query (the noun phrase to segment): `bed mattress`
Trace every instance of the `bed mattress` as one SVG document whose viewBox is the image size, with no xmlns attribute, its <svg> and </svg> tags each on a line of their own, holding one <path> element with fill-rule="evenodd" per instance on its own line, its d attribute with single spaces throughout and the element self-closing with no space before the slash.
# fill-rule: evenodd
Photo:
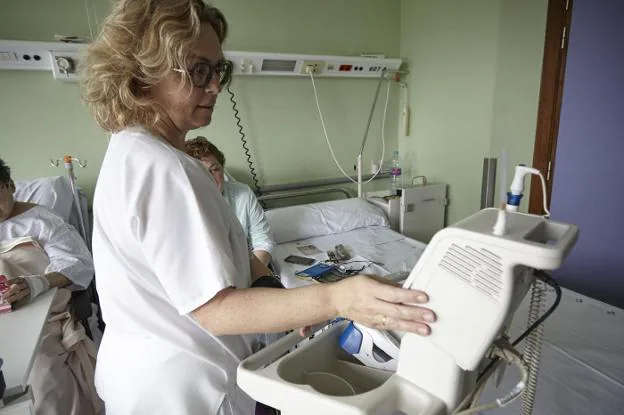
<svg viewBox="0 0 624 415">
<path fill-rule="evenodd" d="M 352 257 L 344 266 L 353 269 L 365 268 L 360 272 L 371 274 L 384 275 L 401 271 L 411 271 L 426 247 L 425 244 L 414 240 L 383 226 L 361 228 L 343 233 L 313 237 L 296 241 L 279 244 L 274 253 L 274 257 L 277 261 L 277 271 L 286 287 L 290 288 L 308 285 L 309 281 L 303 280 L 295 276 L 296 272 L 303 270 L 308 266 L 287 263 L 283 260 L 290 255 L 305 256 L 320 261 L 327 260 L 326 252 L 333 249 L 338 244 L 344 245 Z M 313 245 L 322 252 L 315 254 L 305 254 L 299 248 L 307 245 Z"/>
<path fill-rule="evenodd" d="M 624 310 L 609 305 L 563 288 L 562 300 L 556 311 L 546 320 L 544 330 L 544 343 L 542 351 L 535 403 L 533 415 L 541 415 L 595 414 L 606 415 L 624 414 Z M 485 391 L 480 402 L 488 402 L 504 394 L 512 388 L 519 379 L 516 368 L 508 368 L 507 373 L 499 389 L 495 389 L 492 380 Z M 526 329 L 529 303 L 528 296 L 516 314 L 511 331 L 513 340 Z M 491 413 L 510 414 L 520 414 L 521 404 L 520 400 Z M 548 294 L 547 306 L 551 305 L 555 295 L 552 290 Z"/>
</svg>

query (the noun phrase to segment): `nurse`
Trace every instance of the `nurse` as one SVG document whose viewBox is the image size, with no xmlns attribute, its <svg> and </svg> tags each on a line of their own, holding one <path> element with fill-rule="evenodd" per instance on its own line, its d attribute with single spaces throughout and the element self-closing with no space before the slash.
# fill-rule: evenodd
<svg viewBox="0 0 624 415">
<path fill-rule="evenodd" d="M 268 265 L 272 259 L 272 252 L 275 246 L 273 235 L 263 209 L 251 188 L 243 183 L 225 180 L 225 156 L 218 148 L 204 137 L 200 136 L 185 142 L 185 150 L 188 154 L 200 161 L 212 175 L 219 190 L 228 204 L 234 211 L 245 232 L 250 247 L 255 255 L 264 265 Z"/>
<path fill-rule="evenodd" d="M 103 316 L 107 324 L 97 360 L 96 387 L 106 406 L 106 414 L 253 414 L 255 402 L 236 387 L 236 365 L 251 353 L 255 333 L 280 332 L 316 324 L 340 316 L 374 327 L 428 334 L 435 314 L 422 305 L 428 301 L 425 293 L 398 288 L 361 275 L 333 285 L 317 285 L 299 289 L 249 288 L 255 277 L 250 269 L 251 256 L 242 227 L 200 162 L 183 153 L 184 141 L 188 131 L 209 125 L 220 89 L 230 81 L 232 65 L 223 58 L 222 45 L 227 33 L 226 20 L 220 11 L 198 0 L 120 0 L 103 23 L 99 37 L 90 44 L 84 64 L 83 96 L 100 127 L 112 134 L 97 183 L 94 198 L 93 252 Z"/>
</svg>

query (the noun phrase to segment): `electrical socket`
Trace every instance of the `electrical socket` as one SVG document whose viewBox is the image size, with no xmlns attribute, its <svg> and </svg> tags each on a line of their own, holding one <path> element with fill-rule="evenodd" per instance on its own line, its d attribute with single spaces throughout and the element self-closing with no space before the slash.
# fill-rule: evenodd
<svg viewBox="0 0 624 415">
<path fill-rule="evenodd" d="M 300 74 L 309 74 L 309 72 L 308 68 L 311 68 L 313 74 L 318 74 L 324 69 L 325 63 L 326 62 L 320 61 L 308 61 L 306 60 L 302 62 L 302 63 L 300 71 Z"/>
<path fill-rule="evenodd" d="M 253 63 L 254 62 L 250 59 L 242 59 L 240 67 L 242 73 L 253 73 L 254 68 Z"/>
</svg>

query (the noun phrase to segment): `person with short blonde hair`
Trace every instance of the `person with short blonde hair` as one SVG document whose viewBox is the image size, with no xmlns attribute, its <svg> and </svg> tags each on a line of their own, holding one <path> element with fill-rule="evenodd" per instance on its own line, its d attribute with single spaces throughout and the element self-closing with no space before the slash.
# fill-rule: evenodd
<svg viewBox="0 0 624 415">
<path fill-rule="evenodd" d="M 399 288 L 365 276 L 355 276 L 335 284 L 324 284 L 289 290 L 251 284 L 264 279 L 251 264 L 259 261 L 249 252 L 244 231 L 202 163 L 183 152 L 187 132 L 209 124 L 221 89 L 229 82 L 233 65 L 223 58 L 222 44 L 227 34 L 227 23 L 221 12 L 200 0 L 119 0 L 104 21 L 99 36 L 89 45 L 84 63 L 83 97 L 98 124 L 111 135 L 93 196 L 93 251 L 101 306 L 106 328 L 98 355 L 95 384 L 109 414 L 139 415 L 156 414 L 253 414 L 256 403 L 235 385 L 237 364 L 253 352 L 255 333 L 279 332 L 309 326 L 341 316 L 374 327 L 428 333 L 435 314 L 421 305 L 427 301 L 426 293 Z"/>
</svg>

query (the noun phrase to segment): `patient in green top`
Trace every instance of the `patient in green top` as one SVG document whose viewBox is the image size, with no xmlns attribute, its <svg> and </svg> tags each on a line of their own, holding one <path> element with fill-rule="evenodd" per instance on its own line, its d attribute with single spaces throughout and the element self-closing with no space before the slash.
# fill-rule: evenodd
<svg viewBox="0 0 624 415">
<path fill-rule="evenodd" d="M 185 142 L 185 149 L 187 153 L 201 162 L 211 174 L 229 206 L 233 209 L 246 234 L 248 242 L 254 254 L 263 264 L 268 265 L 272 258 L 272 253 L 275 247 L 275 242 L 263 210 L 251 188 L 245 184 L 233 181 L 226 181 L 224 168 L 225 164 L 225 156 L 218 148 L 204 137 L 199 136 L 191 140 Z"/>
</svg>

